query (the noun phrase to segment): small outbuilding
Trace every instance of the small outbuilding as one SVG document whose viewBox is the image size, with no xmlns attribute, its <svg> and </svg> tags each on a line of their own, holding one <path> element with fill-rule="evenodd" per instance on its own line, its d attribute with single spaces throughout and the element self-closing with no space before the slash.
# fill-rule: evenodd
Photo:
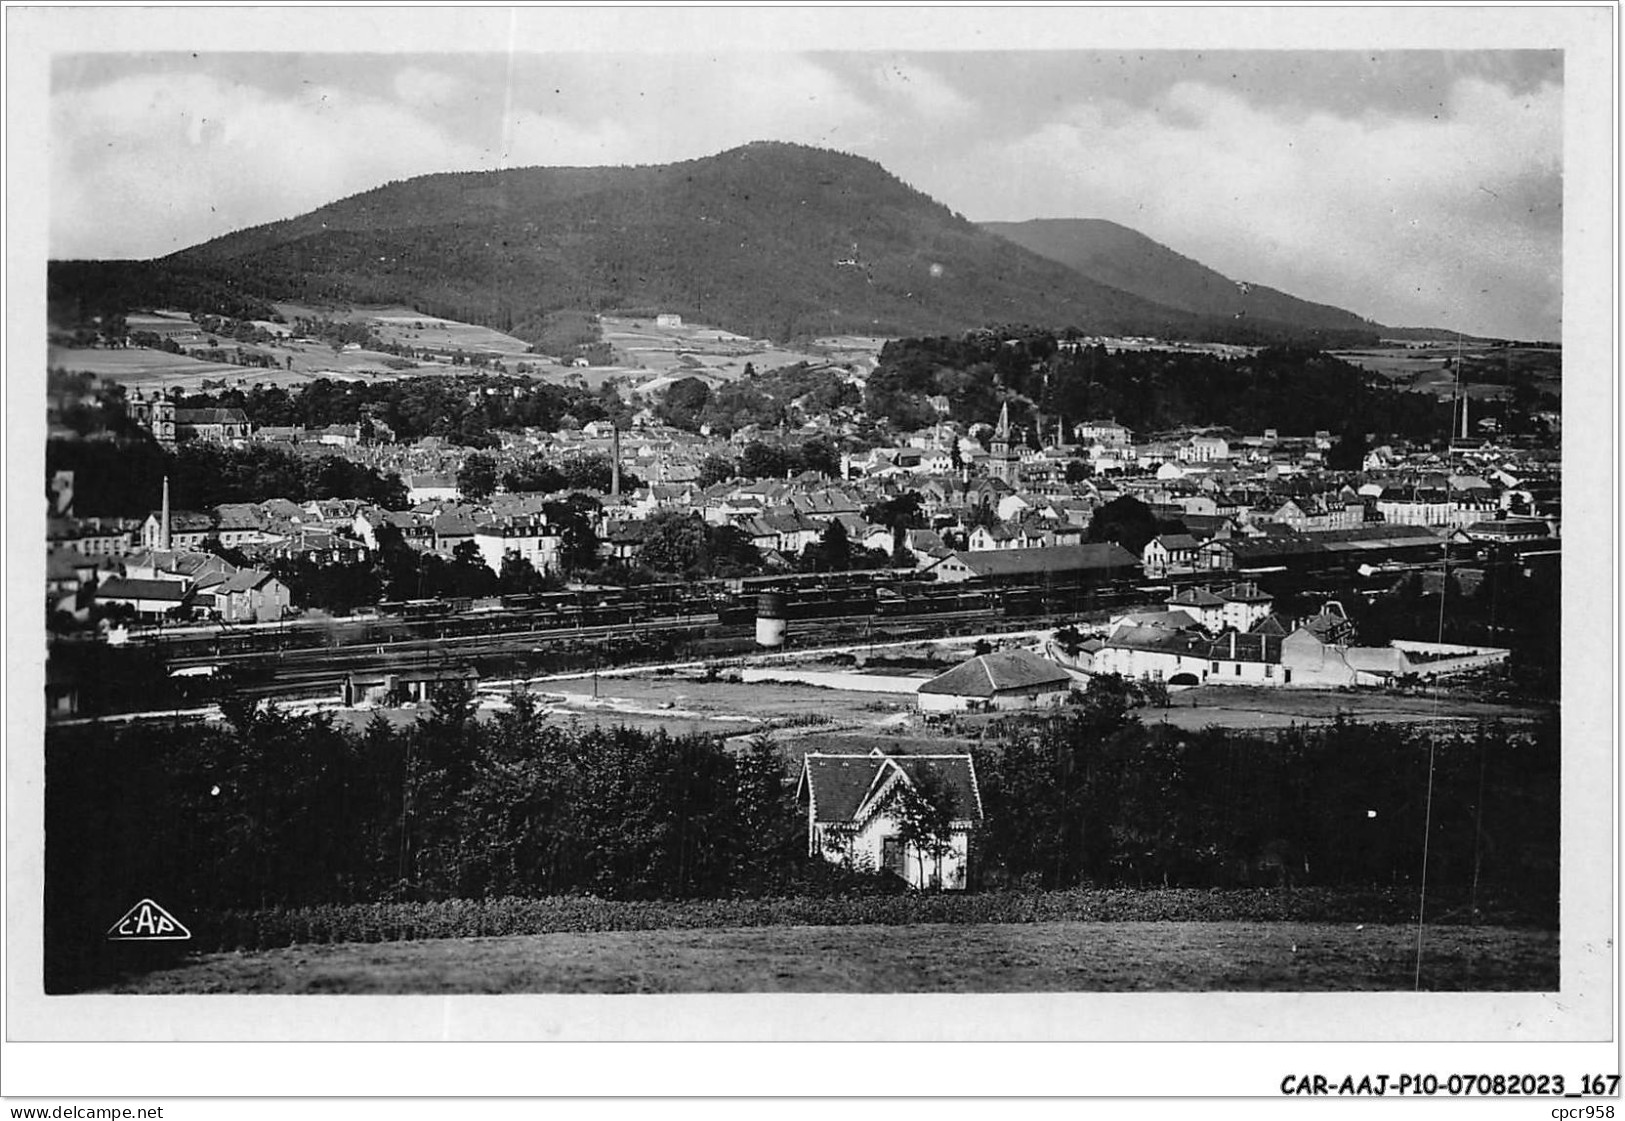
<svg viewBox="0 0 1625 1121">
<path fill-rule="evenodd" d="M 920 711 L 937 712 L 1035 708 L 1062 704 L 1071 691 L 1073 678 L 1064 668 L 1039 655 L 1021 649 L 977 656 L 920 685 L 917 695 Z"/>
<path fill-rule="evenodd" d="M 896 755 L 876 749 L 867 755 L 805 754 L 797 796 L 807 809 L 809 854 L 839 864 L 891 872 L 917 888 L 964 889 L 970 880 L 971 836 L 983 823 L 983 810 L 971 755 Z M 934 820 L 932 828 L 909 828 L 910 817 Z M 911 804 L 924 811 L 910 813 Z"/>
</svg>

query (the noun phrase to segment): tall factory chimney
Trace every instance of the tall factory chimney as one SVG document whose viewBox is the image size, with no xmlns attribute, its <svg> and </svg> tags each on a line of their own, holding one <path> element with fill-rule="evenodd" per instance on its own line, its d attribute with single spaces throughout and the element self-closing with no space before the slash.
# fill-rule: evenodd
<svg viewBox="0 0 1625 1121">
<path fill-rule="evenodd" d="M 1469 398 L 1464 392 L 1461 397 L 1461 405 L 1460 438 L 1464 439 L 1469 438 L 1470 434 L 1469 421 Z"/>
<path fill-rule="evenodd" d="M 169 485 L 167 474 L 163 479 L 158 542 L 158 549 L 168 551 L 171 547 L 171 519 Z"/>
<path fill-rule="evenodd" d="M 620 496 L 621 480 L 621 451 L 618 426 L 612 427 L 611 446 L 611 500 L 618 500 Z"/>
</svg>

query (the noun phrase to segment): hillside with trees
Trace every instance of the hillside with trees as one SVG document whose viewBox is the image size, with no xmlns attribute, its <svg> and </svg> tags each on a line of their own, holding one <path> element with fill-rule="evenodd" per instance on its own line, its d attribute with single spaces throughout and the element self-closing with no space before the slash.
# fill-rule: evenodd
<svg viewBox="0 0 1625 1121">
<path fill-rule="evenodd" d="M 1174 308 L 1195 314 L 1296 327 L 1309 336 L 1337 337 L 1378 331 L 1377 325 L 1345 309 L 1303 300 L 1263 285 L 1234 280 L 1127 227 L 1101 219 L 1042 219 L 1022 222 L 983 222 L 982 227 L 1094 280 Z"/>
<path fill-rule="evenodd" d="M 290 219 L 227 235 L 154 262 L 62 262 L 51 267 L 52 299 L 59 308 L 171 305 L 237 316 L 256 301 L 408 304 L 426 313 L 498 328 L 536 344 L 550 331 L 549 313 L 653 306 L 747 335 L 784 340 L 828 334 L 900 335 L 952 331 L 1016 320 L 1084 330 L 1263 343 L 1303 334 L 1289 325 L 1193 315 L 1095 281 L 979 227 L 865 159 L 795 144 L 755 143 L 706 158 L 667 165 L 611 168 L 530 168 L 431 175 L 383 186 Z M 1375 342 L 1375 332 L 1343 342 Z"/>
</svg>

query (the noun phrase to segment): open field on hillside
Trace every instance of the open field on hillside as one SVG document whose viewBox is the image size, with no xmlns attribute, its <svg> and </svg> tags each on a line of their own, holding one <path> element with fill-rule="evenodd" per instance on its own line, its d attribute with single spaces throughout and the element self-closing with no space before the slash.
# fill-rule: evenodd
<svg viewBox="0 0 1625 1121">
<path fill-rule="evenodd" d="M 373 326 L 376 332 L 384 341 L 439 350 L 463 350 L 470 353 L 478 352 L 530 361 L 539 361 L 538 356 L 528 354 L 528 344 L 522 340 L 490 328 L 418 314 L 409 309 L 392 308 L 355 313 Z"/>
<path fill-rule="evenodd" d="M 1439 373 L 1446 361 L 1454 355 L 1453 349 L 1417 349 L 1375 348 L 1366 350 L 1333 351 L 1334 356 L 1373 372 L 1405 384 L 1420 376 Z"/>
<path fill-rule="evenodd" d="M 131 331 L 148 331 L 163 337 L 203 337 L 201 329 L 185 312 L 170 310 L 161 310 L 153 312 L 132 312 L 126 316 L 126 327 Z M 265 326 L 269 330 L 280 331 L 287 330 L 285 326 L 270 324 Z"/>
<path fill-rule="evenodd" d="M 1376 348 L 1378 349 L 1334 352 L 1335 356 L 1393 381 L 1402 388 L 1433 393 L 1441 397 L 1454 395 L 1456 389 L 1455 372 L 1444 364 L 1456 354 L 1452 348 L 1437 348 L 1424 350 Z M 1498 385 L 1475 384 L 1470 382 L 1465 388 L 1465 395 L 1474 400 L 1496 399 L 1504 395 L 1506 387 Z"/>
<path fill-rule="evenodd" d="M 258 345 L 243 349 L 272 355 L 280 365 L 270 368 L 208 362 L 159 350 L 136 347 L 117 349 L 51 347 L 48 360 L 50 367 L 91 374 L 134 390 L 175 389 L 195 391 L 204 389 L 203 382 L 224 382 L 230 387 L 255 385 L 298 386 L 320 378 L 382 380 L 453 372 L 448 364 L 428 362 L 397 370 L 388 364 L 402 361 L 391 354 L 366 350 L 334 351 L 330 346 L 315 342 L 291 341 Z M 236 344 L 224 343 L 222 348 L 231 349 Z"/>
<path fill-rule="evenodd" d="M 651 319 L 604 316 L 600 321 L 604 340 L 610 344 L 619 358 L 630 365 L 621 369 L 637 372 L 642 390 L 658 392 L 679 377 L 698 376 L 715 385 L 743 377 L 747 363 L 762 372 L 803 362 L 851 361 L 874 357 L 885 343 L 885 339 L 843 338 L 824 339 L 805 349 L 781 347 L 705 326 L 689 324 L 678 327 L 660 327 Z"/>
<path fill-rule="evenodd" d="M 317 307 L 291 303 L 274 305 L 288 323 L 258 323 L 273 335 L 290 331 L 293 321 L 304 318 L 369 324 L 384 341 L 447 353 L 459 350 L 493 356 L 512 366 L 522 360 L 536 367 L 535 378 L 596 391 L 607 382 L 621 382 L 638 391 L 658 393 L 679 377 L 698 376 L 716 386 L 743 376 L 747 364 L 762 372 L 803 362 L 852 361 L 874 357 L 885 339 L 835 338 L 805 349 L 783 348 L 704 325 L 658 327 L 653 319 L 606 316 L 601 319 L 602 339 L 611 345 L 617 364 L 579 368 L 555 365 L 541 355 L 529 354 L 526 341 L 490 328 L 426 314 L 401 306 Z M 62 350 L 73 361 L 52 364 L 105 376 L 136 388 L 200 388 L 200 380 L 227 378 L 229 383 L 295 385 L 320 377 L 389 378 L 452 373 L 451 366 L 434 360 L 397 370 L 400 360 L 384 352 L 335 350 L 324 343 L 288 340 L 253 347 L 276 356 L 278 370 L 251 370 L 136 348 L 126 351 Z M 202 345 L 203 337 L 189 317 L 176 311 L 131 314 L 129 327 L 179 339 L 183 345 Z"/>
<path fill-rule="evenodd" d="M 1286 992 L 1409 991 L 1414 981 L 1416 934 L 1413 926 L 1246 922 L 1050 922 L 1018 924 L 738 928 L 607 932 L 364 944 L 301 945 L 265 952 L 207 954 L 179 966 L 124 981 L 104 992 L 153 994 L 328 994 L 834 992 L 877 993 L 977 992 L 1268 991 Z M 1552 991 L 1558 986 L 1558 934 L 1553 931 L 1476 927 L 1430 927 L 1426 936 L 1421 987 L 1431 991 Z"/>
<path fill-rule="evenodd" d="M 1463 356 L 1469 372 L 1464 392 L 1471 400 L 1496 400 L 1506 394 L 1509 373 L 1519 371 L 1533 373 L 1535 387 L 1543 392 L 1561 393 L 1561 352 L 1538 348 L 1499 348 L 1490 350 L 1465 350 Z M 1424 349 L 1375 348 L 1332 352 L 1335 356 L 1390 379 L 1406 388 L 1448 397 L 1456 391 L 1454 370 L 1445 364 L 1457 356 L 1454 347 L 1443 345 Z"/>
<path fill-rule="evenodd" d="M 48 353 L 48 367 L 89 374 L 136 389 L 160 385 L 194 389 L 204 380 L 250 378 L 261 381 L 270 371 L 249 369 L 229 364 L 204 362 L 184 356 L 134 347 L 125 349 L 69 348 L 52 346 Z"/>
</svg>

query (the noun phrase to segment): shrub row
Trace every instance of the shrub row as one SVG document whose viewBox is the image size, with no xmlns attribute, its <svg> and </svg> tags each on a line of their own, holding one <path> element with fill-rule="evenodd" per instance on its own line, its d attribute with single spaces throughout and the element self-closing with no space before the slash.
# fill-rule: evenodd
<svg viewBox="0 0 1625 1121">
<path fill-rule="evenodd" d="M 808 896 L 690 901 L 619 901 L 587 896 L 384 903 L 224 911 L 196 916 L 191 926 L 195 951 L 261 950 L 308 943 L 379 942 L 560 933 L 812 925 L 1000 924 L 1063 921 L 1102 922 L 1155 921 L 1256 921 L 1395 923 L 1416 921 L 1416 894 L 1391 888 L 1357 891 L 1302 888 L 1221 890 L 1177 889 L 1078 889 L 1044 892 L 940 893 L 826 898 Z M 1516 925 L 1533 922 L 1531 915 L 1503 907 L 1473 909 L 1438 898 L 1430 906 L 1430 923 Z"/>
</svg>

